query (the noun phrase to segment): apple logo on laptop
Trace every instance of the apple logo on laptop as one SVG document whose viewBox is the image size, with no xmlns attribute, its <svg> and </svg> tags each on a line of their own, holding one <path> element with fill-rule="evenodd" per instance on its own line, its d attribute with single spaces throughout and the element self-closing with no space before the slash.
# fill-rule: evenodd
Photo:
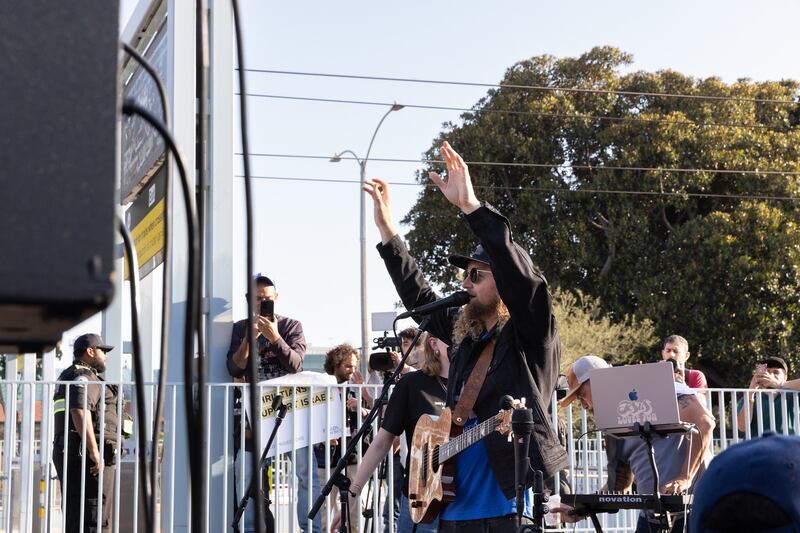
<svg viewBox="0 0 800 533">
<path fill-rule="evenodd" d="M 629 399 L 632 401 L 637 401 L 638 397 L 638 393 L 635 388 L 628 394 Z"/>
</svg>

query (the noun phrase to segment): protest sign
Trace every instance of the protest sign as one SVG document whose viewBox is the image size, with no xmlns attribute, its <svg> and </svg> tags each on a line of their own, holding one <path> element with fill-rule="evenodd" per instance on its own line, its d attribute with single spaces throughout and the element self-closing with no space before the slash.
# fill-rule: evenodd
<svg viewBox="0 0 800 533">
<path fill-rule="evenodd" d="M 267 455 L 272 456 L 276 453 L 290 452 L 293 447 L 297 449 L 342 436 L 343 406 L 340 389 L 335 387 L 336 383 L 334 376 L 315 372 L 306 371 L 260 382 L 261 432 L 261 445 L 265 446 L 275 425 L 277 410 L 272 410 L 272 403 L 276 394 L 282 395 L 284 404 L 288 406 L 286 417 L 279 429 L 274 443 Z M 249 401 L 243 401 L 248 420 L 251 420 Z M 244 395 L 247 399 L 249 393 L 245 387 Z"/>
</svg>

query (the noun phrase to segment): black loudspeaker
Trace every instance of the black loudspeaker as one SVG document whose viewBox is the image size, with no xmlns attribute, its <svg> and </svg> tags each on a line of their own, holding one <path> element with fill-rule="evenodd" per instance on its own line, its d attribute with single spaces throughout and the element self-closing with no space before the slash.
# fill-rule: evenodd
<svg viewBox="0 0 800 533">
<path fill-rule="evenodd" d="M 29 0 L 0 3 L 0 196 L 0 353 L 27 352 L 52 346 L 67 329 L 107 306 L 113 297 L 115 213 L 115 183 L 118 117 L 119 5 L 117 0 L 72 0 L 63 3 L 50 0 Z"/>
</svg>

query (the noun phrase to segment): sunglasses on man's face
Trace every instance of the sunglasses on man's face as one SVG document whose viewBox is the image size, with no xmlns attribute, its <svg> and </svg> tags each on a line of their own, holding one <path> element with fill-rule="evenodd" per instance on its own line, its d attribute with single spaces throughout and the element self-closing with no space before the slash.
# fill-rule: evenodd
<svg viewBox="0 0 800 533">
<path fill-rule="evenodd" d="M 465 274 L 465 279 L 469 278 L 468 279 L 474 284 L 479 282 L 482 274 L 490 275 L 493 273 L 489 270 L 482 270 L 475 267 L 472 268 L 467 270 Z"/>
</svg>

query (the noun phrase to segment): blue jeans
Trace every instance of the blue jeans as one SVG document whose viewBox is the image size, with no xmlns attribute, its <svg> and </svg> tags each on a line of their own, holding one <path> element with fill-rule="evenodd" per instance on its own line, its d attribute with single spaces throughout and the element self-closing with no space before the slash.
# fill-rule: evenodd
<svg viewBox="0 0 800 533">
<path fill-rule="evenodd" d="M 296 450 L 295 455 L 296 461 L 294 467 L 294 473 L 298 480 L 297 489 L 297 513 L 298 523 L 302 531 L 306 533 L 308 520 L 307 516 L 311 506 L 320 494 L 320 485 L 316 458 L 312 450 L 311 457 L 312 463 L 309 474 L 309 464 L 308 457 L 309 447 Z M 250 481 L 251 451 L 237 454 L 235 462 L 235 467 L 237 475 L 237 494 L 240 498 L 244 495 L 240 493 L 238 479 L 242 466 L 241 462 L 245 461 L 244 465 L 245 473 L 244 486 L 246 490 Z M 244 532 L 249 533 L 255 531 L 255 508 L 252 501 L 249 502 L 244 515 Z M 321 533 L 321 514 L 317 513 L 312 523 L 312 533 Z M 312 502 L 308 498 L 308 489 L 309 479 L 312 484 Z M 272 463 L 272 459 L 268 459 L 265 464 L 265 469 Z M 291 462 L 291 454 L 285 454 L 285 458 Z"/>
<path fill-rule="evenodd" d="M 411 533 L 413 529 L 414 523 L 411 518 L 409 508 L 409 503 L 408 498 L 403 494 L 400 503 L 400 515 L 397 524 L 397 533 Z M 421 523 L 417 525 L 416 533 L 437 533 L 439 518 L 437 517 L 432 523 L 426 524 Z"/>
</svg>

